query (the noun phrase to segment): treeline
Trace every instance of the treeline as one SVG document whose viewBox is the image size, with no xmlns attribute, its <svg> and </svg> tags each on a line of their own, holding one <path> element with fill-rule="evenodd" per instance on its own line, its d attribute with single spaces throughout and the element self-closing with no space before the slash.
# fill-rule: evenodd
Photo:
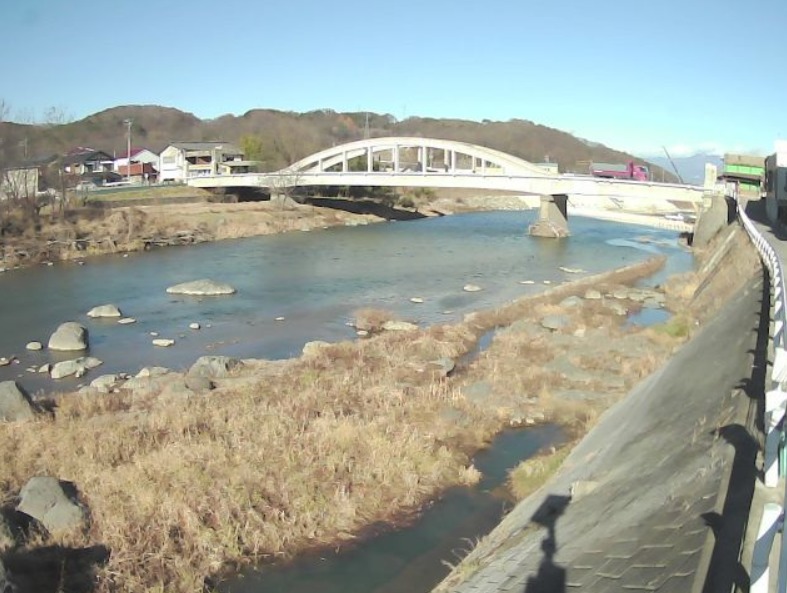
<svg viewBox="0 0 787 593">
<path fill-rule="evenodd" d="M 173 108 L 154 106 L 123 106 L 109 109 L 74 122 L 27 125 L 0 122 L 0 139 L 19 157 L 22 151 L 29 156 L 63 153 L 77 146 L 86 146 L 118 154 L 125 152 L 127 140 L 125 120 L 132 119 L 132 144 L 158 152 L 171 142 L 222 140 L 239 144 L 251 159 L 262 161 L 264 170 L 275 170 L 317 151 L 339 144 L 364 138 L 395 135 L 432 137 L 470 142 L 503 151 L 536 163 L 547 161 L 558 162 L 561 171 L 587 173 L 589 161 L 620 162 L 637 159 L 629 154 L 577 138 L 565 132 L 520 119 L 505 121 L 476 121 L 412 117 L 399 122 L 393 115 L 362 112 L 339 113 L 329 109 L 300 113 L 257 108 L 239 116 L 231 115 L 205 120 Z"/>
</svg>

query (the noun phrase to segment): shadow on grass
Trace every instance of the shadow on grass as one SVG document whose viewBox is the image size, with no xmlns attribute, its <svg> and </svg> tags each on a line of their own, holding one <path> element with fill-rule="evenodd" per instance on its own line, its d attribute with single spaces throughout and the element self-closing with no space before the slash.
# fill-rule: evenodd
<svg viewBox="0 0 787 593">
<path fill-rule="evenodd" d="M 427 216 L 416 211 L 404 210 L 394 208 L 373 200 L 364 200 L 333 198 L 307 198 L 306 203 L 316 206 L 334 209 L 356 214 L 370 214 L 388 220 L 404 221 L 421 219 Z"/>
<path fill-rule="evenodd" d="M 98 545 L 85 548 L 67 548 L 60 546 L 49 546 L 26 550 L 13 550 L 5 553 L 2 558 L 3 563 L 16 593 L 90 593 L 96 589 L 97 581 L 97 569 L 108 561 L 111 552 L 104 546 Z"/>
</svg>

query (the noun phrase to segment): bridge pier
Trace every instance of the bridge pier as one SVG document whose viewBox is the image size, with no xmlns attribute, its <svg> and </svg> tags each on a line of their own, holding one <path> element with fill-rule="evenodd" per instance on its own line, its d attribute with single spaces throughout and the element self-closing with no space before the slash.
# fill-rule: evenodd
<svg viewBox="0 0 787 593">
<path fill-rule="evenodd" d="M 735 218 L 735 205 L 732 199 L 722 195 L 713 195 L 710 199 L 710 203 L 708 207 L 700 213 L 695 224 L 692 244 L 697 247 L 706 247 L 714 236 L 723 228 L 730 224 Z"/>
<path fill-rule="evenodd" d="M 554 238 L 561 238 L 569 236 L 567 208 L 568 195 L 564 194 L 556 194 L 554 195 L 542 195 L 538 222 L 533 223 L 529 228 L 529 234 L 532 236 Z"/>
</svg>

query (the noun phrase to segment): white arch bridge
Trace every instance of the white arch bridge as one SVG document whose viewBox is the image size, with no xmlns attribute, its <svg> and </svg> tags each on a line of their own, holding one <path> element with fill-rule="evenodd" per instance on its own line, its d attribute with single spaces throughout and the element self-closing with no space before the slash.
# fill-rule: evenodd
<svg viewBox="0 0 787 593">
<path fill-rule="evenodd" d="M 224 188 L 229 191 L 245 188 L 267 189 L 273 194 L 282 193 L 288 188 L 312 186 L 359 186 L 465 188 L 493 191 L 505 191 L 542 196 L 542 219 L 555 217 L 548 204 L 552 204 L 565 223 L 566 202 L 579 203 L 584 207 L 641 212 L 663 212 L 688 208 L 699 212 L 705 199 L 705 189 L 696 186 L 555 174 L 517 157 L 493 149 L 458 141 L 413 137 L 385 137 L 355 141 L 318 152 L 278 171 L 266 173 L 250 173 L 192 177 L 187 181 L 190 186 L 211 189 Z"/>
</svg>

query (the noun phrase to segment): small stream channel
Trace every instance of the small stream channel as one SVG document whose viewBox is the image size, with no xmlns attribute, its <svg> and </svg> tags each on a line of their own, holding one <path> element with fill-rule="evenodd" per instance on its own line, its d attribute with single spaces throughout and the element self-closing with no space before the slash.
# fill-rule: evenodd
<svg viewBox="0 0 787 593">
<path fill-rule="evenodd" d="M 509 470 L 549 445 L 558 445 L 564 437 L 558 425 L 545 425 L 525 429 L 506 431 L 497 436 L 489 448 L 477 454 L 473 464 L 484 476 L 474 488 L 457 488 L 450 491 L 439 501 L 424 511 L 415 524 L 397 531 L 386 531 L 353 549 L 304 555 L 292 563 L 282 566 L 271 565 L 248 571 L 220 584 L 218 590 L 225 593 L 428 593 L 449 573 L 448 562 L 454 565 L 472 548 L 476 540 L 490 532 L 512 504 L 494 490 L 505 483 Z"/>
</svg>

